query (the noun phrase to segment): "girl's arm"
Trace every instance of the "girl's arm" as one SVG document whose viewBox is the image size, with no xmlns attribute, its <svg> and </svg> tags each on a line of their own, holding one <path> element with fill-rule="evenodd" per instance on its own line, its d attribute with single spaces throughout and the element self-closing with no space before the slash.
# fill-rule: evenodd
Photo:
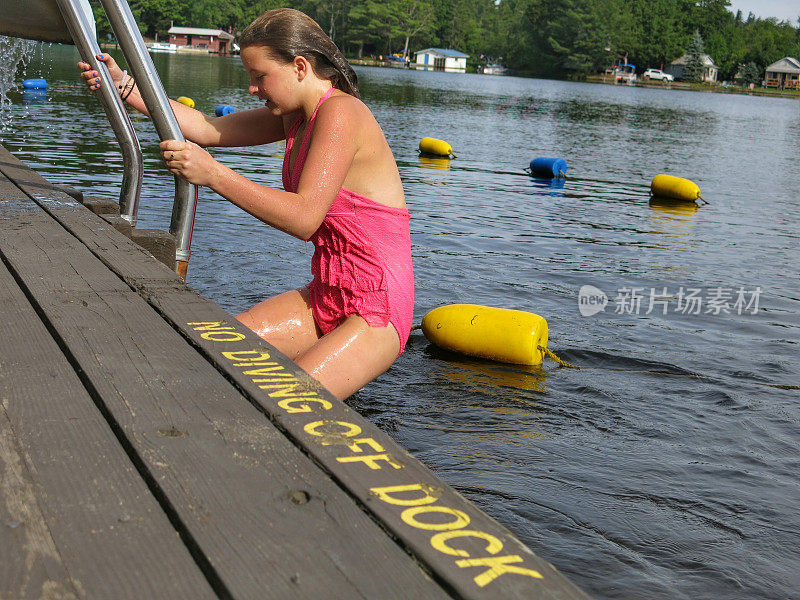
<svg viewBox="0 0 800 600">
<path fill-rule="evenodd" d="M 169 103 L 179 124 L 181 131 L 187 139 L 203 147 L 228 147 L 261 145 L 285 139 L 285 132 L 282 119 L 274 115 L 266 107 L 233 113 L 220 117 L 210 116 L 169 98 Z M 126 103 L 145 115 L 150 116 L 139 93 L 137 85 L 126 99 Z"/>
<path fill-rule="evenodd" d="M 267 108 L 262 108 L 234 113 L 220 117 L 213 117 L 170 99 L 169 103 L 175 115 L 182 132 L 187 139 L 201 146 L 249 146 L 269 143 L 286 138 L 282 119 L 273 115 Z M 123 83 L 123 72 L 110 55 L 105 53 L 97 57 L 108 66 L 114 87 L 123 86 L 121 94 L 125 102 L 141 113 L 150 116 L 136 85 L 129 89 L 133 79 L 127 78 Z M 78 67 L 83 70 L 82 75 L 91 91 L 99 89 L 100 75 L 84 62 L 79 62 Z"/>
<path fill-rule="evenodd" d="M 163 141 L 160 146 L 168 168 L 174 173 L 197 185 L 205 185 L 255 217 L 274 227 L 301 239 L 308 240 L 319 227 L 338 193 L 342 187 L 359 145 L 355 128 L 354 99 L 333 96 L 319 110 L 314 125 L 312 141 L 296 193 L 275 190 L 253 182 L 216 161 L 201 148 L 173 140 Z"/>
</svg>

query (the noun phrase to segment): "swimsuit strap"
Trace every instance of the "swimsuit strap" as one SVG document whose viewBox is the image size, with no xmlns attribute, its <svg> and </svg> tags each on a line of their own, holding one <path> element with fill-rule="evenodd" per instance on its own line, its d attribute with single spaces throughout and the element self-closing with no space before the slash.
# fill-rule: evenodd
<svg viewBox="0 0 800 600">
<path fill-rule="evenodd" d="M 284 185 L 290 185 L 293 179 L 293 173 L 302 168 L 305 162 L 307 148 L 314 120 L 321 104 L 333 94 L 335 88 L 331 87 L 320 99 L 309 121 L 305 132 L 297 155 L 294 162 L 291 167 L 289 163 L 296 133 L 305 119 L 301 116 L 290 126 L 286 136 L 286 149 L 283 167 L 283 175 Z"/>
<path fill-rule="evenodd" d="M 298 117 L 292 124 L 287 132 L 286 137 L 286 141 L 287 145 L 290 149 L 293 145 L 295 136 L 298 130 L 304 119 L 303 117 Z"/>
<path fill-rule="evenodd" d="M 305 154 L 315 118 L 318 111 L 323 102 L 330 98 L 335 89 L 334 87 L 331 87 L 320 99 L 309 121 L 297 156 L 295 160 L 295 166 L 301 155 L 303 155 L 303 164 L 305 160 Z"/>
</svg>

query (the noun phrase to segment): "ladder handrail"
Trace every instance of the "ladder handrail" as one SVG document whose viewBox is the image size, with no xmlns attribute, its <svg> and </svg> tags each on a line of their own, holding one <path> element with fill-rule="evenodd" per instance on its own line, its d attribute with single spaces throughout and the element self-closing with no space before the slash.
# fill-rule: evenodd
<svg viewBox="0 0 800 600">
<path fill-rule="evenodd" d="M 129 6 L 126 0 L 100 0 L 136 83 L 142 98 L 161 140 L 172 139 L 185 141 L 164 89 Z M 175 192 L 170 231 L 175 236 L 177 271 L 184 279 L 190 254 L 191 239 L 196 203 L 197 187 L 176 176 L 175 181 Z"/>
<path fill-rule="evenodd" d="M 101 52 L 94 29 L 84 11 L 91 8 L 85 0 L 56 0 L 58 7 L 74 43 L 83 59 L 101 74 L 100 100 L 110 124 L 120 145 L 123 161 L 123 177 L 120 194 L 120 215 L 135 227 L 142 183 L 143 171 L 143 164 L 141 148 L 127 112 L 112 81 L 105 65 L 96 56 Z"/>
</svg>

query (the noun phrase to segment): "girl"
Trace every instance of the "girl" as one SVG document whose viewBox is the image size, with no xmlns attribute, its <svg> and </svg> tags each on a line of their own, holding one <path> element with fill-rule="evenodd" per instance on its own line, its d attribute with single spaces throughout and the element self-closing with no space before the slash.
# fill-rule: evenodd
<svg viewBox="0 0 800 600">
<path fill-rule="evenodd" d="M 311 268 L 313 279 L 307 286 L 269 298 L 237 316 L 238 320 L 292 359 L 342 400 L 385 371 L 404 349 L 412 323 L 414 288 L 408 214 L 396 162 L 378 123 L 360 99 L 356 75 L 332 40 L 307 16 L 293 9 L 276 9 L 262 15 L 246 28 L 239 41 L 243 65 L 250 77 L 248 92 L 264 101 L 264 107 L 214 118 L 174 101 L 169 101 L 187 141 L 166 140 L 159 144 L 168 170 L 196 185 L 208 187 L 265 223 L 315 245 Z M 259 145 L 286 139 L 282 191 L 256 184 L 216 161 L 203 147 Z M 124 101 L 141 112 L 148 114 L 134 81 L 126 77 L 109 54 L 100 55 Z M 79 65 L 90 89 L 99 90 L 99 73 L 82 61 Z"/>
</svg>

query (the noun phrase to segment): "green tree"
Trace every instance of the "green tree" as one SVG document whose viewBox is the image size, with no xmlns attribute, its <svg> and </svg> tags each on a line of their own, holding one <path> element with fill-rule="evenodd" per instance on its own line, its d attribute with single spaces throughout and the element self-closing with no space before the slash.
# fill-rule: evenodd
<svg viewBox="0 0 800 600">
<path fill-rule="evenodd" d="M 701 0 L 693 10 L 693 20 L 704 41 L 706 51 L 720 68 L 720 77 L 727 79 L 732 77 L 741 61 L 740 46 L 737 41 L 737 16 L 730 12 L 728 0 Z M 741 23 L 741 16 L 739 12 L 738 22 Z"/>
<path fill-rule="evenodd" d="M 397 34 L 404 39 L 403 57 L 408 57 L 409 51 L 409 43 L 411 39 L 418 35 L 424 35 L 433 30 L 434 23 L 433 19 L 434 15 L 434 10 L 432 5 L 426 0 L 396 0 L 400 12 L 397 18 L 393 33 Z"/>
<path fill-rule="evenodd" d="M 507 66 L 519 72 L 532 72 L 535 59 L 532 55 L 534 48 L 532 31 L 533 31 L 536 0 L 501 0 L 495 16 L 495 29 L 490 37 L 489 49 L 487 53 L 494 56 L 504 56 Z"/>
<path fill-rule="evenodd" d="M 743 85 L 748 86 L 751 84 L 758 85 L 762 82 L 761 69 L 756 64 L 755 62 L 751 62 L 746 65 L 740 70 Z"/>
<path fill-rule="evenodd" d="M 379 0 L 363 0 L 350 7 L 349 18 L 351 25 L 350 37 L 360 45 L 367 44 L 374 45 L 381 54 L 390 54 L 393 29 L 396 23 L 396 16 L 388 4 Z"/>
<path fill-rule="evenodd" d="M 584 72 L 603 70 L 615 61 L 617 55 L 623 56 L 630 53 L 635 47 L 632 37 L 633 25 L 633 16 L 624 0 L 596 0 L 582 3 L 565 12 L 561 27 L 566 27 L 566 31 L 562 38 L 569 40 L 568 51 L 563 59 L 562 65 L 570 70 Z"/>
<path fill-rule="evenodd" d="M 705 54 L 705 47 L 700 33 L 696 30 L 693 35 L 687 51 L 687 61 L 684 70 L 683 79 L 690 82 L 702 82 L 705 67 L 703 55 Z"/>
<path fill-rule="evenodd" d="M 750 23 L 744 28 L 745 42 L 747 49 L 742 62 L 752 61 L 766 66 L 786 56 L 798 56 L 800 52 L 800 44 L 798 40 L 799 31 L 786 22 L 779 23 L 775 18 L 759 19 Z"/>
<path fill-rule="evenodd" d="M 158 33 L 166 33 L 173 21 L 181 22 L 187 5 L 179 0 L 131 0 L 130 8 L 142 34 L 152 38 Z"/>
<path fill-rule="evenodd" d="M 634 63 L 644 68 L 651 67 L 662 67 L 681 56 L 686 38 L 686 12 L 694 3 L 683 0 L 635 0 L 627 3 L 631 6 L 632 20 L 632 35 L 627 48 Z"/>
<path fill-rule="evenodd" d="M 549 58 L 553 69 L 583 72 L 588 71 L 594 63 L 594 57 L 601 46 L 605 45 L 602 39 L 597 37 L 595 14 L 590 9 L 586 3 L 579 0 L 561 0 L 563 11 L 559 16 L 553 18 L 545 29 L 547 37 L 546 44 L 542 49 Z"/>
<path fill-rule="evenodd" d="M 238 29 L 241 30 L 263 13 L 269 10 L 282 7 L 289 6 L 284 0 L 244 0 L 242 9 L 243 17 Z"/>
<path fill-rule="evenodd" d="M 189 4 L 184 13 L 185 26 L 218 29 L 225 29 L 229 26 L 233 27 L 238 25 L 241 21 L 243 16 L 243 7 L 241 2 L 229 0 L 203 0 Z"/>
<path fill-rule="evenodd" d="M 107 35 L 112 33 L 112 31 L 106 15 L 100 4 L 99 0 L 88 0 L 92 9 L 96 27 L 96 32 L 98 39 L 103 39 Z"/>
<path fill-rule="evenodd" d="M 348 40 L 348 21 L 347 16 L 354 2 L 351 0 L 306 0 L 299 8 L 314 18 L 317 22 L 336 43 L 340 45 Z"/>
</svg>

